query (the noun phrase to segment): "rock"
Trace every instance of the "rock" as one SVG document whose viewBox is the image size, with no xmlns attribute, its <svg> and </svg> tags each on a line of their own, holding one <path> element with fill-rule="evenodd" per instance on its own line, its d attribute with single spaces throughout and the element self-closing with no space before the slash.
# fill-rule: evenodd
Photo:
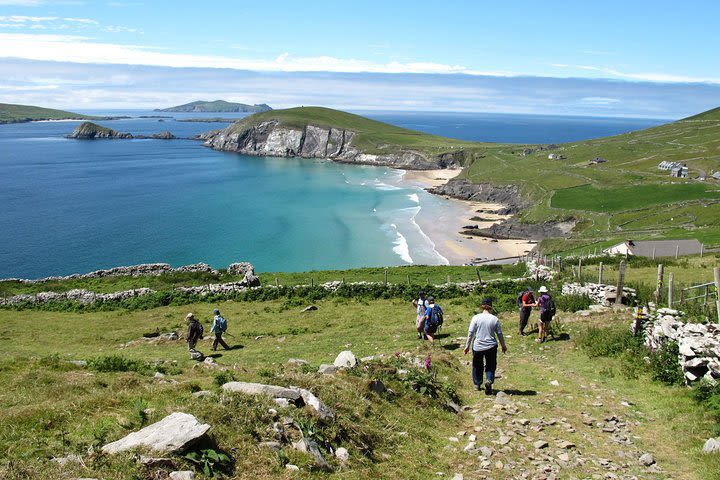
<svg viewBox="0 0 720 480">
<path fill-rule="evenodd" d="M 268 448 L 275 451 L 279 451 L 282 447 L 282 445 L 280 442 L 272 441 L 265 441 L 267 442 L 262 442 L 258 444 L 259 447 L 264 448 Z"/>
<path fill-rule="evenodd" d="M 568 462 L 570 461 L 570 457 L 568 453 L 560 453 L 557 458 L 562 461 L 564 462 Z"/>
<path fill-rule="evenodd" d="M 469 442 L 463 449 L 464 452 L 470 452 L 475 450 L 475 442 Z"/>
<path fill-rule="evenodd" d="M 61 465 L 59 466 L 64 466 L 70 463 L 75 463 L 82 464 L 83 462 L 82 458 L 78 455 L 74 454 L 70 454 L 64 457 L 54 457 L 50 460 Z"/>
<path fill-rule="evenodd" d="M 298 466 L 293 464 L 286 464 L 285 467 L 286 470 L 294 471 L 298 471 L 300 470 Z"/>
<path fill-rule="evenodd" d="M 241 283 L 244 283 L 248 287 L 255 287 L 260 286 L 260 281 L 254 271 L 254 267 L 251 263 L 247 262 L 240 262 L 229 265 L 227 270 L 228 274 L 235 276 L 242 276 L 244 277 Z"/>
<path fill-rule="evenodd" d="M 314 305 L 310 305 L 306 307 L 300 312 L 305 312 L 314 311 L 318 309 L 318 307 Z"/>
<path fill-rule="evenodd" d="M 287 361 L 287 364 L 294 365 L 307 365 L 310 363 L 303 359 L 291 358 Z"/>
<path fill-rule="evenodd" d="M 478 437 L 474 434 L 470 434 L 472 435 L 469 435 L 468 440 L 471 442 L 475 442 L 477 438 Z"/>
<path fill-rule="evenodd" d="M 334 366 L 341 368 L 351 368 L 357 365 L 357 360 L 354 354 L 350 350 L 340 352 L 336 358 L 334 362 Z"/>
<path fill-rule="evenodd" d="M 487 459 L 491 458 L 495 451 L 491 448 L 486 446 L 481 446 L 479 449 L 480 454 Z"/>
<path fill-rule="evenodd" d="M 455 437 L 449 437 L 448 439 L 450 442 L 457 443 L 459 442 L 459 438 Z"/>
<path fill-rule="evenodd" d="M 175 412 L 160 421 L 148 426 L 121 439 L 102 446 L 103 453 L 112 454 L 139 447 L 146 447 L 153 450 L 170 453 L 181 453 L 205 436 L 211 427 L 206 424 L 202 424 L 192 415 L 180 412 Z"/>
<path fill-rule="evenodd" d="M 299 392 L 304 403 L 311 408 L 317 413 L 321 420 L 334 419 L 334 413 L 321 401 L 311 392 L 305 389 L 298 389 Z"/>
<path fill-rule="evenodd" d="M 140 463 L 145 467 L 154 469 L 161 468 L 174 468 L 174 462 L 172 458 L 160 457 L 152 457 L 141 455 L 140 458 Z"/>
<path fill-rule="evenodd" d="M 507 445 L 512 439 L 513 438 L 506 435 L 501 435 L 499 439 L 498 438 L 498 443 L 501 445 Z"/>
<path fill-rule="evenodd" d="M 379 394 L 386 393 L 387 389 L 382 381 L 378 380 L 373 380 L 369 382 L 369 389 L 373 392 Z"/>
<path fill-rule="evenodd" d="M 556 380 L 554 380 L 550 382 L 551 385 L 556 386 L 560 386 L 560 383 Z"/>
<path fill-rule="evenodd" d="M 709 454 L 708 453 L 720 452 L 720 437 L 716 438 L 709 438 L 705 443 L 703 449 L 703 453 Z"/>
<path fill-rule="evenodd" d="M 222 386 L 223 390 L 230 392 L 244 393 L 250 395 L 263 395 L 275 398 L 284 398 L 289 400 L 296 401 L 301 398 L 301 392 L 297 389 L 287 388 L 278 386 L 244 382 L 228 382 Z"/>
<path fill-rule="evenodd" d="M 339 460 L 344 463 L 348 461 L 349 459 L 349 453 L 347 449 L 343 447 L 339 447 L 335 452 L 335 457 Z"/>
<path fill-rule="evenodd" d="M 91 122 L 83 122 L 78 126 L 68 138 L 77 139 L 95 139 L 99 138 L 110 139 L 131 139 L 133 138 L 132 134 L 119 132 L 99 125 Z"/>
<path fill-rule="evenodd" d="M 79 367 L 83 367 L 87 366 L 87 361 L 83 360 L 71 360 L 67 362 L 70 363 L 74 365 Z"/>
<path fill-rule="evenodd" d="M 171 480 L 194 480 L 195 478 L 195 473 L 192 471 L 172 471 L 169 476 Z"/>
<path fill-rule="evenodd" d="M 274 402 L 280 407 L 282 408 L 286 408 L 290 406 L 291 404 L 288 399 L 284 398 L 274 398 Z"/>
<path fill-rule="evenodd" d="M 326 375 L 328 375 L 336 373 L 338 371 L 338 367 L 334 365 L 326 364 L 321 364 L 317 372 Z"/>
<path fill-rule="evenodd" d="M 193 360 L 199 361 L 200 362 L 204 360 L 205 356 L 201 352 L 193 350 L 194 351 L 190 351 L 190 358 Z"/>
<path fill-rule="evenodd" d="M 170 341 L 175 341 L 179 339 L 179 336 L 177 332 L 170 332 L 168 333 L 163 333 L 158 336 L 159 339 Z"/>
<path fill-rule="evenodd" d="M 316 467 L 328 471 L 332 471 L 331 467 L 324 458 L 315 441 L 305 438 L 304 438 L 292 444 L 293 448 L 297 450 L 308 454 L 314 460 Z"/>
<path fill-rule="evenodd" d="M 654 457 L 649 453 L 645 453 L 639 458 L 639 462 L 641 465 L 648 466 L 652 465 L 656 462 L 655 461 Z"/>
<path fill-rule="evenodd" d="M 153 133 L 151 137 L 154 139 L 162 139 L 166 140 L 175 139 L 176 137 L 169 131 L 162 131 L 164 132 L 154 134 Z"/>
<path fill-rule="evenodd" d="M 213 392 L 206 390 L 203 390 L 195 392 L 191 395 L 195 398 L 200 398 L 213 395 Z"/>
<path fill-rule="evenodd" d="M 159 379 L 166 377 L 164 376 L 166 375 L 160 372 L 155 372 L 154 377 L 154 378 Z"/>
<path fill-rule="evenodd" d="M 556 445 L 561 449 L 569 449 L 576 448 L 576 446 L 574 443 L 567 441 L 561 441 Z"/>
<path fill-rule="evenodd" d="M 457 473 L 452 477 L 452 480 L 464 480 L 464 478 L 463 474 Z"/>
<path fill-rule="evenodd" d="M 533 445 L 535 449 L 543 449 L 548 447 L 548 442 L 547 442 L 543 440 L 539 440 L 535 442 L 534 441 Z"/>
</svg>

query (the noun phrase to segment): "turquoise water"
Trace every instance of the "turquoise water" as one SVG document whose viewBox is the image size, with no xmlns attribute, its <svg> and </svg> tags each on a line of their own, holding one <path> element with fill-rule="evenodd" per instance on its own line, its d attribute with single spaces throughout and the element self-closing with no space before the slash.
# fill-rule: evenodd
<svg viewBox="0 0 720 480">
<path fill-rule="evenodd" d="M 65 139 L 79 122 L 41 122 L 0 126 L 0 169 L 3 173 L 0 201 L 0 277 L 37 278 L 147 262 L 166 262 L 176 266 L 203 261 L 219 268 L 237 261 L 251 261 L 259 271 L 287 271 L 409 264 L 441 264 L 446 262 L 414 220 L 421 213 L 451 208 L 449 202 L 401 182 L 401 172 L 386 168 L 343 165 L 321 160 L 249 157 L 237 154 L 213 151 L 192 140 L 106 140 L 84 141 Z M 177 122 L 173 119 L 133 119 L 99 122 L 116 130 L 145 135 L 167 130 L 185 138 L 225 124 Z M 176 118 L 198 117 L 202 114 L 171 114 Z M 129 113 L 135 117 L 156 112 L 104 112 Z"/>
</svg>

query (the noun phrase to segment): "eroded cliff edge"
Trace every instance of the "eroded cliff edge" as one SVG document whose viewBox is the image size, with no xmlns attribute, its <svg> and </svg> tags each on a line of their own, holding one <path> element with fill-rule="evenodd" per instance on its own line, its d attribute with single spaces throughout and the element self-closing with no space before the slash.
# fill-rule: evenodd
<svg viewBox="0 0 720 480">
<path fill-rule="evenodd" d="M 257 156 L 299 157 L 308 158 L 324 158 L 339 162 L 420 170 L 449 168 L 463 165 L 467 152 L 461 151 L 432 155 L 412 149 L 399 150 L 393 146 L 387 146 L 388 152 L 382 152 L 383 146 L 379 146 L 380 153 L 366 153 L 352 144 L 358 133 L 347 129 L 307 125 L 303 128 L 289 127 L 276 120 L 270 120 L 254 125 L 244 126 L 240 124 L 234 124 L 222 130 L 213 131 L 202 134 L 199 138 L 205 141 L 204 145 L 217 150 L 230 151 Z"/>
</svg>

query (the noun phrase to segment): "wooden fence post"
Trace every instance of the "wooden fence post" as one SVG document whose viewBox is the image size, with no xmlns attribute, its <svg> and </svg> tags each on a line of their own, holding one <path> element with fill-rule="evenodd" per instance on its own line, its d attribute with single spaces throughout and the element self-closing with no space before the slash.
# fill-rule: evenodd
<svg viewBox="0 0 720 480">
<path fill-rule="evenodd" d="M 668 287 L 668 308 L 672 308 L 673 302 L 673 290 L 674 276 L 673 272 L 669 272 Z"/>
<path fill-rule="evenodd" d="M 388 283 L 388 271 L 386 268 L 384 272 L 384 278 L 385 276 L 384 281 L 385 285 L 389 284 Z"/>
<path fill-rule="evenodd" d="M 279 282 L 277 277 L 275 277 L 275 285 L 278 286 L 279 286 Z"/>
<path fill-rule="evenodd" d="M 716 307 L 718 318 L 719 323 L 720 321 L 720 267 L 714 267 L 714 280 L 716 291 Z"/>
<path fill-rule="evenodd" d="M 679 255 L 679 245 L 680 244 L 676 245 L 676 248 L 675 259 L 677 259 Z"/>
<path fill-rule="evenodd" d="M 616 295 L 615 304 L 618 305 L 622 304 L 623 289 L 624 285 L 624 280 L 626 265 L 624 260 L 620 262 L 618 274 L 618 281 L 616 289 Z"/>
<path fill-rule="evenodd" d="M 555 255 L 551 256 L 551 269 L 553 269 L 554 271 L 555 256 L 553 256 Z"/>
<path fill-rule="evenodd" d="M 704 302 L 704 306 L 706 306 L 708 302 L 709 294 L 709 287 L 707 284 L 705 287 Z"/>
<path fill-rule="evenodd" d="M 582 274 L 582 257 L 580 257 L 578 261 L 578 277 L 580 281 L 580 283 L 583 283 Z"/>
<path fill-rule="evenodd" d="M 603 262 L 599 262 L 598 277 L 598 284 L 602 284 L 603 280 Z"/>
<path fill-rule="evenodd" d="M 653 247 L 652 254 L 652 260 L 655 260 L 656 254 L 656 247 Z"/>
<path fill-rule="evenodd" d="M 479 268 L 476 268 L 476 273 L 478 280 L 478 282 L 482 283 L 481 277 L 479 272 Z"/>
<path fill-rule="evenodd" d="M 664 268 L 663 264 L 659 264 L 658 267 L 657 279 L 655 295 L 655 300 L 656 308 L 660 308 L 659 307 L 661 296 L 661 292 L 663 284 L 663 280 Z"/>
</svg>

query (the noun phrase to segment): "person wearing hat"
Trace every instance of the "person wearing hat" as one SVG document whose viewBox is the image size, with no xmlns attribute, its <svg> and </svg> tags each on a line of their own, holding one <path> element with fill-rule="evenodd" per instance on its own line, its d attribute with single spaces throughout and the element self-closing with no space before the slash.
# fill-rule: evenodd
<svg viewBox="0 0 720 480">
<path fill-rule="evenodd" d="M 522 294 L 520 302 L 521 303 L 520 310 L 520 315 L 519 332 L 522 337 L 526 335 L 524 331 L 527 325 L 532 312 L 532 308 L 537 306 L 537 303 L 534 298 L 533 291 L 532 287 L 527 287 L 526 292 Z"/>
<path fill-rule="evenodd" d="M 483 380 L 483 369 L 485 373 L 485 395 L 491 395 L 496 372 L 498 340 L 504 354 L 507 350 L 499 319 L 491 313 L 493 301 L 489 298 L 485 298 L 482 302 L 483 312 L 472 317 L 469 328 L 464 353 L 467 354 L 472 346 L 473 353 L 472 370 L 473 382 L 476 390 L 480 390 Z"/>
<path fill-rule="evenodd" d="M 426 311 L 428 306 L 428 302 L 425 295 L 425 291 L 419 291 L 419 298 L 412 301 L 413 305 L 416 309 L 416 327 L 417 331 L 418 339 L 425 339 L 424 328 L 424 320 Z"/>
<path fill-rule="evenodd" d="M 225 350 L 229 350 L 230 348 L 227 344 L 222 337 L 223 333 L 227 330 L 227 321 L 220 315 L 220 311 L 216 308 L 213 313 L 214 313 L 214 317 L 213 322 L 211 328 L 211 332 L 215 334 L 215 338 L 213 342 L 212 348 L 213 352 L 217 350 L 218 343 L 222 345 Z"/>
<path fill-rule="evenodd" d="M 195 348 L 198 340 L 202 338 L 204 329 L 200 322 L 195 318 L 193 313 L 187 313 L 186 319 L 189 323 L 186 337 L 191 357 L 192 359 L 197 359 L 203 355 L 196 351 Z"/>
<path fill-rule="evenodd" d="M 552 320 L 552 313 L 550 309 L 551 298 L 548 292 L 547 287 L 543 285 L 538 289 L 538 293 L 540 293 L 540 297 L 538 299 L 537 304 L 540 308 L 539 328 L 537 341 L 541 343 L 546 341 L 546 337 Z"/>
<path fill-rule="evenodd" d="M 427 339 L 433 342 L 438 329 L 443 324 L 443 312 L 440 306 L 436 304 L 433 296 L 428 296 L 427 301 L 428 305 L 424 315 L 424 334 Z"/>
</svg>

